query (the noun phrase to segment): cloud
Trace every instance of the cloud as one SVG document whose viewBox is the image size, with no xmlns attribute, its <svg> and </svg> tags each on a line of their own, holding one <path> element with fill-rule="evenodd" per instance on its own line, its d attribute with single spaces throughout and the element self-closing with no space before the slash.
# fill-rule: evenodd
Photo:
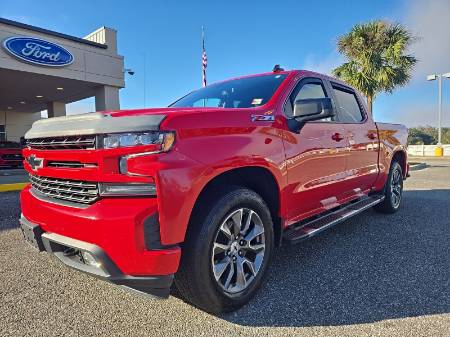
<svg viewBox="0 0 450 337">
<path fill-rule="evenodd" d="M 429 104 L 425 102 L 413 102 L 415 103 L 403 104 L 394 104 L 391 106 L 378 108 L 374 109 L 374 117 L 375 121 L 404 124 L 408 127 L 425 126 L 437 126 L 438 114 L 437 104 Z M 450 126 L 450 115 L 444 109 L 443 114 L 442 126 Z"/>
<path fill-rule="evenodd" d="M 413 82 L 423 82 L 427 74 L 450 72 L 450 0 L 404 0 L 402 12 L 404 13 L 401 20 L 418 39 L 411 45 L 411 53 L 419 60 L 413 73 Z M 306 57 L 302 68 L 328 74 L 331 74 L 332 69 L 342 64 L 345 60 L 337 51 L 333 51 L 326 56 L 311 54 Z"/>
<path fill-rule="evenodd" d="M 450 72 L 450 35 L 449 31 L 450 5 L 450 0 L 417 0 L 413 1 L 406 1 L 405 25 L 419 38 L 412 46 L 411 51 L 419 60 L 413 75 L 413 79 L 423 81 L 427 74 Z"/>
<path fill-rule="evenodd" d="M 309 54 L 304 61 L 304 66 L 300 67 L 303 69 L 325 74 L 332 75 L 332 70 L 343 63 L 345 59 L 341 55 L 336 52 L 332 52 L 324 57 L 319 57 L 313 54 Z"/>
</svg>

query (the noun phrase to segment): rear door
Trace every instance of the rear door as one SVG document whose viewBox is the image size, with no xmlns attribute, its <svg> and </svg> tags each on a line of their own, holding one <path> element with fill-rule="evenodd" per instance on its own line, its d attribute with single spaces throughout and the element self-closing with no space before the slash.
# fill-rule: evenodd
<svg viewBox="0 0 450 337">
<path fill-rule="evenodd" d="M 346 157 L 348 144 L 344 135 L 345 131 L 344 126 L 330 118 L 325 120 L 306 123 L 298 134 L 287 130 L 283 138 L 286 156 L 288 183 L 286 194 L 287 216 L 289 224 L 339 205 L 346 192 L 343 188 L 345 184 Z M 301 99 L 331 97 L 330 89 L 321 78 L 309 77 L 299 81 L 285 103 L 284 112 L 287 118 L 292 117 L 293 103 L 297 100 Z"/>
<path fill-rule="evenodd" d="M 366 110 L 361 98 L 352 88 L 336 83 L 331 82 L 331 86 L 335 100 L 337 118 L 344 130 L 345 137 L 349 145 L 346 166 L 346 178 L 348 185 L 346 188 L 350 193 L 350 195 L 357 196 L 368 192 L 373 185 L 377 178 L 378 172 L 378 135 L 376 126 L 371 117 Z"/>
</svg>

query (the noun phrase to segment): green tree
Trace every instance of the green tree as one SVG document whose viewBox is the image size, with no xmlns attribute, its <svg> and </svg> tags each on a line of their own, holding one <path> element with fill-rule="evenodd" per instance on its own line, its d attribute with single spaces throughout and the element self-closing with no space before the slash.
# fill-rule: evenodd
<svg viewBox="0 0 450 337">
<path fill-rule="evenodd" d="M 366 96 L 369 109 L 372 112 L 373 101 L 378 94 L 382 92 L 392 93 L 395 87 L 404 85 L 410 80 L 412 71 L 417 61 L 414 56 L 407 54 L 408 48 L 414 40 L 413 36 L 403 25 L 379 20 L 355 25 L 347 34 L 340 36 L 337 43 L 338 51 L 345 56 L 346 62 L 332 71 L 334 75 L 339 78 L 350 84 L 359 90 Z"/>
<path fill-rule="evenodd" d="M 437 144 L 438 138 L 438 130 L 436 127 L 428 126 L 421 126 L 408 129 L 408 144 L 414 145 L 418 145 L 422 144 L 427 145 L 433 145 Z M 450 144 L 450 127 L 442 127 L 442 144 Z"/>
<path fill-rule="evenodd" d="M 420 127 L 416 128 L 409 128 L 408 131 L 408 144 L 413 145 L 422 145 L 420 144 L 428 145 L 435 144 L 437 141 L 437 132 L 438 131 L 433 128 L 429 127 Z"/>
<path fill-rule="evenodd" d="M 442 131 L 442 143 L 445 144 L 450 144 L 450 128 L 443 128 Z"/>
</svg>

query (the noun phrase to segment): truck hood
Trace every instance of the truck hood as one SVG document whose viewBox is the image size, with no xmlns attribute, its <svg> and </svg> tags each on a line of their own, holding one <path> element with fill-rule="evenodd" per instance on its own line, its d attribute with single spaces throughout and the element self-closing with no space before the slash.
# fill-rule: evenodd
<svg viewBox="0 0 450 337">
<path fill-rule="evenodd" d="M 73 136 L 125 132 L 142 131 L 158 131 L 162 121 L 169 115 L 205 113 L 213 112 L 218 110 L 223 111 L 234 111 L 237 109 L 225 108 L 203 108 L 170 107 L 168 108 L 153 108 L 112 111 L 96 112 L 70 116 L 66 116 L 37 120 L 25 135 L 26 139 Z"/>
<path fill-rule="evenodd" d="M 30 130 L 25 134 L 25 138 L 29 139 L 55 137 L 85 135 L 112 133 L 122 132 L 145 131 L 154 131 L 158 130 L 161 123 L 166 116 L 164 113 L 134 113 L 129 113 L 123 112 L 98 112 L 69 116 L 58 117 L 39 120 L 35 122 Z"/>
<path fill-rule="evenodd" d="M 158 115 L 162 114 L 166 115 L 172 115 L 201 114 L 214 112 L 221 111 L 235 111 L 240 109 L 238 108 L 228 108 L 206 107 L 167 107 L 165 108 L 150 108 L 140 109 L 124 110 L 108 112 L 111 116 L 116 117 L 125 117 L 141 115 Z M 241 109 L 242 110 L 248 110 L 246 109 Z"/>
</svg>

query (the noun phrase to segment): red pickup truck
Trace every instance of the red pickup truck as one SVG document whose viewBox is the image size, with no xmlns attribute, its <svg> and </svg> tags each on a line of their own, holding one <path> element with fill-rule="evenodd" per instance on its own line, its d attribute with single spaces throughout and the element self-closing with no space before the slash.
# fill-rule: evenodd
<svg viewBox="0 0 450 337">
<path fill-rule="evenodd" d="M 224 81 L 193 91 L 166 108 L 102 112 L 40 120 L 27 132 L 24 164 L 32 183 L 21 192 L 22 215 L 20 220 L 25 239 L 41 251 L 52 253 L 69 266 L 127 288 L 161 297 L 167 297 L 173 282 L 184 299 L 202 309 L 215 313 L 233 310 L 245 304 L 257 291 L 268 272 L 269 264 L 277 246 L 300 242 L 371 207 L 385 214 L 398 211 L 402 198 L 403 181 L 408 175 L 406 144 L 407 132 L 405 126 L 375 123 L 359 93 L 339 80 L 308 71 L 286 71 L 282 70 Z"/>
<path fill-rule="evenodd" d="M 0 167 L 17 167 L 21 166 L 23 162 L 22 151 L 22 147 L 20 143 L 9 141 L 0 141 Z"/>
</svg>

